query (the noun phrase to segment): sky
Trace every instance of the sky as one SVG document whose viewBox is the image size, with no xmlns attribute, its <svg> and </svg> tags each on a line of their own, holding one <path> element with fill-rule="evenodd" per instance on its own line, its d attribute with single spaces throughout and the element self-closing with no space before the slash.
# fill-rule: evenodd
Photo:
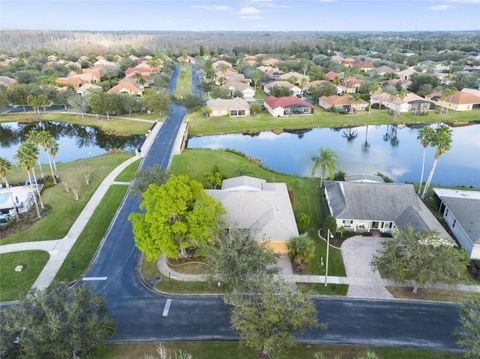
<svg viewBox="0 0 480 359">
<path fill-rule="evenodd" d="M 289 0 L 243 0 L 237 1 L 191 0 L 31 0 L 0 0 L 0 29 L 65 30 L 118 31 L 140 30 L 147 31 L 322 31 L 395 31 L 480 30 L 480 0 Z"/>
</svg>

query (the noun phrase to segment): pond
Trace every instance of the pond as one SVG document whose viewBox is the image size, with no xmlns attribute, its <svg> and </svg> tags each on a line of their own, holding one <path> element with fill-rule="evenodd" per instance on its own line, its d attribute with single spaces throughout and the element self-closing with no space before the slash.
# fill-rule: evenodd
<svg viewBox="0 0 480 359">
<path fill-rule="evenodd" d="M 233 149 L 243 152 L 262 161 L 264 166 L 285 173 L 303 176 L 310 175 L 312 164 L 311 157 L 318 153 L 319 148 L 332 148 L 337 154 L 340 160 L 340 169 L 348 174 L 362 173 L 373 174 L 380 172 L 399 182 L 418 182 L 420 177 L 423 150 L 416 137 L 421 126 L 399 128 L 394 125 L 371 126 L 342 129 L 323 128 L 276 133 L 270 132 L 261 132 L 257 135 L 233 134 L 189 138 L 188 148 Z M 456 185 L 480 187 L 480 124 L 453 128 L 453 142 L 452 149 L 440 158 L 432 183 L 445 186 Z M 426 171 L 430 170 L 433 160 L 434 149 L 429 148 L 427 154 Z"/>
<path fill-rule="evenodd" d="M 47 130 L 55 137 L 59 144 L 59 150 L 55 159 L 58 162 L 68 162 L 80 159 L 102 155 L 106 154 L 109 150 L 116 149 L 128 151 L 133 151 L 140 146 L 145 136 L 140 135 L 134 136 L 116 136 L 103 131 L 99 128 L 59 122 L 40 122 L 32 124 L 12 123 L 0 123 L 0 156 L 9 159 L 12 163 L 16 163 L 14 156 L 18 148 L 25 139 L 28 133 L 33 130 Z M 42 163 L 48 163 L 47 157 L 42 149 L 40 152 L 40 159 Z"/>
</svg>

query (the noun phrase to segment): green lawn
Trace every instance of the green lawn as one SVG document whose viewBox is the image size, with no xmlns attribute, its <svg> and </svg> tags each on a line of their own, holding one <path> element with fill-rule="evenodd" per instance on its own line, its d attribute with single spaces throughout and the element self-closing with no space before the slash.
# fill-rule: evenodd
<svg viewBox="0 0 480 359">
<path fill-rule="evenodd" d="M 192 93 L 192 88 L 191 79 L 192 77 L 191 68 L 190 64 L 181 64 L 181 69 L 178 80 L 176 89 L 175 96 L 181 98 Z"/>
<path fill-rule="evenodd" d="M 79 200 L 75 201 L 71 192 L 66 192 L 63 185 L 60 183 L 53 187 L 46 189 L 42 195 L 45 205 L 51 208 L 47 215 L 25 230 L 15 233 L 4 238 L 0 241 L 1 245 L 19 242 L 60 239 L 64 237 L 80 213 L 99 185 L 103 180 L 113 169 L 132 156 L 128 153 L 122 153 L 96 157 L 62 164 L 58 164 L 58 171 L 61 176 L 65 177 L 70 186 L 75 182 L 80 189 L 79 194 Z M 7 178 L 12 182 L 23 181 L 25 177 L 24 172 L 16 167 L 7 172 Z M 87 186 L 83 178 L 83 174 L 87 169 L 90 173 L 90 185 Z"/>
<path fill-rule="evenodd" d="M 98 127 L 107 132 L 117 135 L 144 135 L 153 123 L 126 120 L 124 119 L 97 119 L 94 117 L 85 117 L 82 119 L 80 115 L 55 113 L 48 113 L 41 116 L 41 121 L 53 121 L 69 123 L 87 126 L 93 126 Z M 28 121 L 35 120 L 37 116 L 32 113 L 17 113 L 19 114 L 0 115 L 0 122 L 9 122 Z M 155 118 L 159 118 L 157 114 Z"/>
<path fill-rule="evenodd" d="M 412 289 L 410 288 L 386 287 L 393 294 L 395 298 L 425 300 L 455 302 L 464 302 L 469 299 L 480 298 L 480 293 L 463 292 L 457 291 L 452 291 L 433 289 L 429 289 L 419 288 L 416 294 L 412 292 Z"/>
<path fill-rule="evenodd" d="M 137 160 L 133 162 L 120 173 L 115 179 L 115 181 L 124 182 L 128 182 L 132 181 L 135 177 L 136 173 L 141 161 L 141 159 L 137 159 Z"/>
<path fill-rule="evenodd" d="M 462 358 L 462 354 L 456 354 L 425 350 L 400 348 L 371 348 L 363 346 L 345 345 L 298 345 L 290 350 L 286 357 L 290 359 L 313 359 L 314 353 L 321 352 L 329 359 L 337 358 L 342 359 L 352 359 L 360 355 L 364 355 L 368 350 L 373 351 L 382 359 L 403 359 L 407 358 L 422 359 L 449 359 Z M 237 342 L 204 342 L 200 341 L 196 342 L 189 342 L 167 342 L 163 343 L 167 350 L 177 350 L 181 349 L 191 354 L 194 359 L 253 359 L 257 356 L 253 351 L 242 346 Z M 111 359 L 143 358 L 147 355 L 154 355 L 157 343 L 130 343 L 128 344 L 109 344 L 93 353 L 92 358 Z"/>
<path fill-rule="evenodd" d="M 304 212 L 310 215 L 311 219 L 309 231 L 316 244 L 316 258 L 309 263 L 308 270 L 309 274 L 324 274 L 324 269 L 321 265 L 321 257 L 326 258 L 326 245 L 324 241 L 320 240 L 316 234 L 324 219 L 328 214 L 328 208 L 323 193 L 320 189 L 319 180 L 315 178 L 299 177 L 277 173 L 255 165 L 240 155 L 221 150 L 187 149 L 180 155 L 174 156 L 170 170 L 171 173 L 176 175 L 183 174 L 199 180 L 203 174 L 211 170 L 216 165 L 226 177 L 246 175 L 262 178 L 270 182 L 285 182 L 292 194 L 294 212 L 298 214 Z M 345 276 L 345 270 L 340 251 L 334 248 L 330 248 L 330 255 L 329 274 L 336 276 Z M 334 293 L 330 288 L 311 286 L 315 293 Z M 340 294 L 344 291 L 337 286 L 335 293 Z"/>
<path fill-rule="evenodd" d="M 384 110 L 372 110 L 370 115 L 366 112 L 362 113 L 343 115 L 338 115 L 334 113 L 326 112 L 316 106 L 314 115 L 310 116 L 296 116 L 280 118 L 271 116 L 269 113 L 263 112 L 253 116 L 242 118 L 216 117 L 205 118 L 201 113 L 197 112 L 188 115 L 187 117 L 190 122 L 190 128 L 189 130 L 191 135 L 201 135 L 250 132 L 256 132 L 265 130 L 288 129 L 298 129 L 322 127 L 336 127 L 357 126 L 373 124 L 397 124 L 449 122 L 461 122 L 480 121 L 480 111 L 455 112 L 451 111 L 447 114 L 440 115 L 432 113 L 425 116 L 417 116 L 410 114 L 401 114 L 396 120 Z"/>
<path fill-rule="evenodd" d="M 47 262 L 49 258 L 48 252 L 42 251 L 25 251 L 0 254 L 0 301 L 22 300 L 30 289 Z M 22 272 L 15 272 L 14 270 L 17 265 L 23 265 L 24 268 Z"/>
<path fill-rule="evenodd" d="M 104 197 L 101 201 L 68 255 L 65 260 L 55 278 L 55 281 L 72 281 L 79 277 L 84 272 L 91 261 L 114 216 L 118 208 L 126 193 L 128 186 L 122 185 L 112 185 L 108 190 Z"/>
</svg>

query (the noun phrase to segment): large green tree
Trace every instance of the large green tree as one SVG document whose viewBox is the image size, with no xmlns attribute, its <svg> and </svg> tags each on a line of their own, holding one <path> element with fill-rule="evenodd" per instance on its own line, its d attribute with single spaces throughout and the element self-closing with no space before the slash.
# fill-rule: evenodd
<svg viewBox="0 0 480 359">
<path fill-rule="evenodd" d="M 458 344 L 466 350 L 465 357 L 469 359 L 476 359 L 480 358 L 480 298 L 475 298 L 464 303 L 461 309 L 460 316 L 460 323 L 455 332 L 455 334 L 458 339 Z"/>
<path fill-rule="evenodd" d="M 132 195 L 140 194 L 146 191 L 151 184 L 159 186 L 164 184 L 169 178 L 169 174 L 161 169 L 159 165 L 155 165 L 148 168 L 144 170 L 139 171 L 136 176 L 135 181 L 131 189 Z"/>
<path fill-rule="evenodd" d="M 165 91 L 150 91 L 145 93 L 144 99 L 146 107 L 149 111 L 154 112 L 159 112 L 160 116 L 168 111 L 168 107 L 170 103 L 170 95 Z"/>
<path fill-rule="evenodd" d="M 115 330 L 113 322 L 109 319 L 104 298 L 98 295 L 92 296 L 86 287 L 76 287 L 70 290 L 64 283 L 42 291 L 38 290 L 29 295 L 17 305 L 2 310 L 2 318 L 0 322 L 2 345 L 8 357 L 66 359 L 84 357 L 96 346 L 102 344 L 105 338 L 114 334 Z"/>
<path fill-rule="evenodd" d="M 236 291 L 226 296 L 228 303 L 232 305 L 232 315 L 231 319 L 233 328 L 238 331 L 243 344 L 259 353 L 258 357 L 267 358 L 278 358 L 284 356 L 287 349 L 294 345 L 293 333 L 303 331 L 313 327 L 326 328 L 326 325 L 318 322 L 316 308 L 309 296 L 299 290 L 295 284 L 277 280 L 273 280 L 270 276 L 263 276 L 259 280 L 253 293 L 247 293 Z"/>
<path fill-rule="evenodd" d="M 130 214 L 130 221 L 132 222 L 136 245 L 146 256 L 149 261 L 156 260 L 163 252 L 170 258 L 187 257 L 186 248 L 198 248 L 210 242 L 215 236 L 219 229 L 220 216 L 224 211 L 223 207 L 211 197 L 204 192 L 203 187 L 198 181 L 191 180 L 186 176 L 171 176 L 166 183 L 160 186 L 150 185 L 142 196 L 143 200 L 140 206 L 146 212 Z"/>
<path fill-rule="evenodd" d="M 392 238 L 386 240 L 384 247 L 372 261 L 373 267 L 377 269 L 385 276 L 398 282 L 407 284 L 411 281 L 415 281 L 414 292 L 418 291 L 416 287 L 431 283 L 444 282 L 453 283 L 465 277 L 467 269 L 468 258 L 464 250 L 455 245 L 455 243 L 440 238 L 436 232 L 415 232 L 411 226 L 395 231 Z"/>
<path fill-rule="evenodd" d="M 220 235 L 211 243 L 208 249 L 207 260 L 207 271 L 209 280 L 215 284 L 220 283 L 229 290 L 237 289 L 245 289 L 251 286 L 251 279 L 256 277 L 260 274 L 265 275 L 273 274 L 279 272 L 276 263 L 277 257 L 264 243 L 260 243 L 254 240 L 254 232 L 232 228 L 234 229 L 223 230 Z"/>
<path fill-rule="evenodd" d="M 333 180 L 335 172 L 338 168 L 339 161 L 337 156 L 335 152 L 330 148 L 325 148 L 327 149 L 320 148 L 318 156 L 314 156 L 310 159 L 314 162 L 311 173 L 312 177 L 317 173 L 318 168 L 321 168 L 321 186 L 323 186 L 323 182 L 327 171 L 328 170 L 330 180 Z"/>
</svg>

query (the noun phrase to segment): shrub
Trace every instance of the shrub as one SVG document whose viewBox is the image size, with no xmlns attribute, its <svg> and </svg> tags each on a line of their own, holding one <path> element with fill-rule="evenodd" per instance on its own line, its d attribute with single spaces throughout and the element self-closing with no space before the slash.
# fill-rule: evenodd
<svg viewBox="0 0 480 359">
<path fill-rule="evenodd" d="M 303 272 L 305 266 L 315 255 L 315 243 L 310 237 L 296 237 L 289 241 L 288 245 L 289 255 L 291 259 L 296 263 L 296 272 Z"/>
<path fill-rule="evenodd" d="M 298 228 L 299 232 L 302 233 L 306 231 L 310 223 L 310 221 L 311 219 L 309 215 L 305 213 L 299 213 L 296 217 L 296 221 Z"/>
<path fill-rule="evenodd" d="M 330 229 L 330 232 L 334 235 L 335 235 L 337 227 L 336 219 L 335 218 L 331 216 L 327 216 L 323 222 L 322 229 L 322 236 L 325 238 L 327 238 L 328 233 L 328 229 Z"/>
<path fill-rule="evenodd" d="M 339 181 L 345 181 L 345 179 L 346 173 L 342 171 L 339 171 L 334 174 L 334 180 Z"/>
</svg>

